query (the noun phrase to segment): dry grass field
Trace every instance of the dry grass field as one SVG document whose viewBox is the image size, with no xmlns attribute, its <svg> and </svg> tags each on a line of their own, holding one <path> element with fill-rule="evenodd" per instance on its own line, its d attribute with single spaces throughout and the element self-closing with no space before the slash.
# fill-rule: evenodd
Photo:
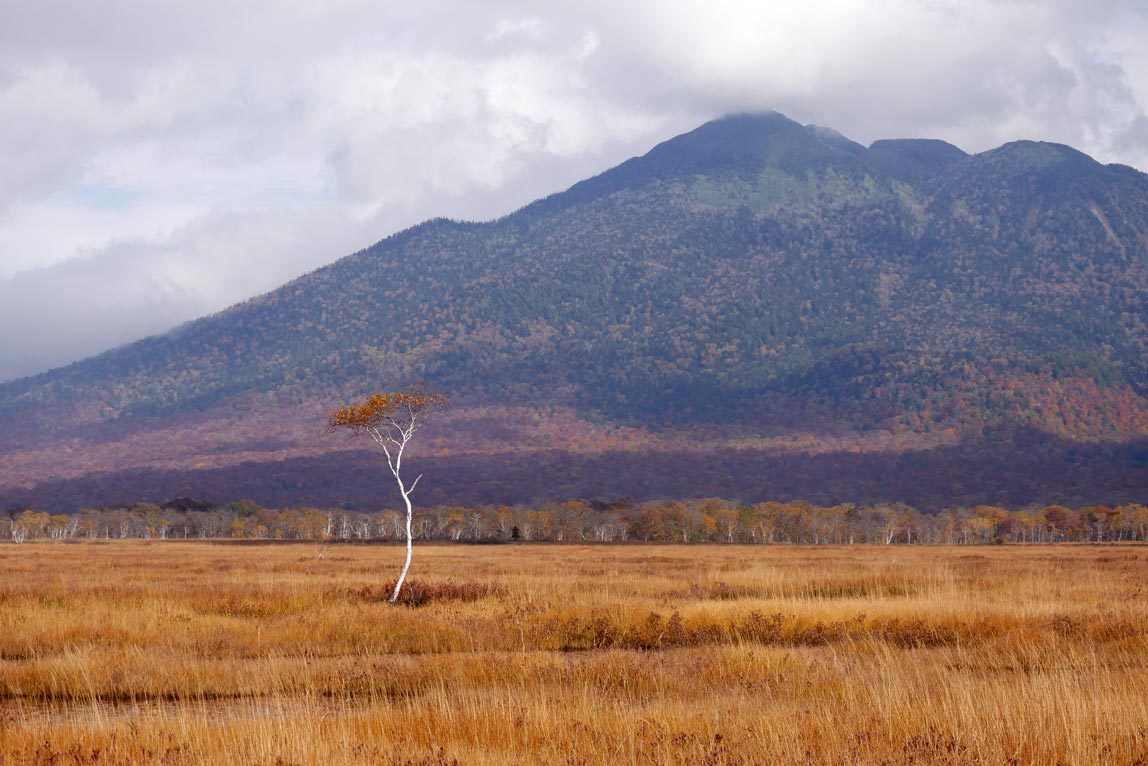
<svg viewBox="0 0 1148 766">
<path fill-rule="evenodd" d="M 412 571 L 421 605 L 389 606 L 382 585 L 397 572 L 403 552 L 396 547 L 131 542 L 0 546 L 0 763 L 5 764 L 586 764 L 1148 764 L 1148 547 L 887 547 L 421 546 Z"/>
</svg>

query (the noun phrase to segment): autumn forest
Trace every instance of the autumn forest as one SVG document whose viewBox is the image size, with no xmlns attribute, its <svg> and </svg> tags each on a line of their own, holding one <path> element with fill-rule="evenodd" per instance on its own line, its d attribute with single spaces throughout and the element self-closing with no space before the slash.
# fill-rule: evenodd
<svg viewBox="0 0 1148 766">
<path fill-rule="evenodd" d="M 1075 510 L 1058 505 L 1026 507 L 1015 511 L 989 505 L 948 509 L 929 515 L 903 503 L 860 506 L 845 504 L 822 507 L 803 502 L 764 502 L 746 506 L 712 498 L 699 500 L 637 503 L 627 499 L 611 501 L 569 501 L 537 507 L 435 507 L 417 510 L 412 521 L 415 539 L 477 543 L 546 542 L 589 543 L 653 542 L 672 543 L 730 543 L 819 545 L 862 544 L 955 544 L 1087 542 L 1104 543 L 1148 541 L 1148 505 L 1132 504 L 1118 506 L 1090 505 Z M 393 508 L 374 513 L 309 508 L 267 509 L 245 500 L 219 507 L 185 498 L 159 506 L 148 503 L 113 509 L 88 509 L 69 515 L 23 510 L 0 516 L 0 538 L 20 542 L 35 540 L 222 539 L 261 541 L 356 542 L 403 541 L 405 516 Z"/>
</svg>

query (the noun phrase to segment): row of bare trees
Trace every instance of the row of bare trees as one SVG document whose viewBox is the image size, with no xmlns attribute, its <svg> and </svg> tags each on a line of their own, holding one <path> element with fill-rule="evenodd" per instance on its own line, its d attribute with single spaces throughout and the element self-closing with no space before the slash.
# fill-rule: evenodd
<svg viewBox="0 0 1148 766">
<path fill-rule="evenodd" d="M 410 529 L 414 539 L 471 542 L 503 541 L 737 543 L 780 544 L 955 544 L 1148 541 L 1148 505 L 1132 504 L 1117 506 L 1091 505 L 1074 509 L 1059 505 L 1030 506 L 1013 510 L 991 505 L 953 508 L 929 515 L 902 503 L 819 506 L 801 502 L 743 504 L 712 499 L 644 503 L 572 501 L 525 506 L 438 506 L 414 512 Z M 102 539 L 219 539 L 405 541 L 407 518 L 405 509 L 388 509 L 372 513 L 316 508 L 268 509 L 246 500 L 223 506 L 172 504 L 167 507 L 144 503 L 118 508 L 90 509 L 66 516 L 28 509 L 0 513 L 0 541 Z"/>
</svg>

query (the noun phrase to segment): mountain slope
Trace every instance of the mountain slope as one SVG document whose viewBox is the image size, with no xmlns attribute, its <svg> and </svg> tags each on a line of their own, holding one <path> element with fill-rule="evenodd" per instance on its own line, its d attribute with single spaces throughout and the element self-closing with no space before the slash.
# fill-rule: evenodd
<svg viewBox="0 0 1148 766">
<path fill-rule="evenodd" d="M 317 436 L 323 409 L 367 391 L 419 382 L 452 395 L 459 411 L 429 447 L 440 454 L 552 448 L 591 454 L 619 444 L 634 452 L 741 444 L 769 450 L 873 448 L 875 434 L 889 434 L 887 449 L 954 443 L 1004 429 L 1034 429 L 1060 439 L 1129 441 L 1148 434 L 1146 297 L 1148 293 L 1148 177 L 1127 168 L 1101 165 L 1068 147 L 1022 141 L 972 157 L 941 141 L 880 141 L 866 149 L 825 128 L 807 127 L 773 114 L 726 117 L 657 146 L 651 152 L 492 223 L 428 222 L 218 315 L 48 374 L 0 386 L 0 488 L 148 465 L 195 470 L 327 453 L 340 447 Z"/>
</svg>

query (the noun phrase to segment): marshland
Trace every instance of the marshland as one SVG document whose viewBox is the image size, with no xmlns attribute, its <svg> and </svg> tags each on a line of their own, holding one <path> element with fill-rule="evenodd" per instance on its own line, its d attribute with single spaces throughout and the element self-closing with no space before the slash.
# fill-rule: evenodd
<svg viewBox="0 0 1148 766">
<path fill-rule="evenodd" d="M 619 764 L 849 764 L 982 763 L 1143 764 L 1148 757 L 1148 546 L 916 546 L 420 545 L 401 605 L 386 603 L 404 553 L 399 546 L 136 541 L 44 543 L 0 546 L 0 764 Z"/>
</svg>

